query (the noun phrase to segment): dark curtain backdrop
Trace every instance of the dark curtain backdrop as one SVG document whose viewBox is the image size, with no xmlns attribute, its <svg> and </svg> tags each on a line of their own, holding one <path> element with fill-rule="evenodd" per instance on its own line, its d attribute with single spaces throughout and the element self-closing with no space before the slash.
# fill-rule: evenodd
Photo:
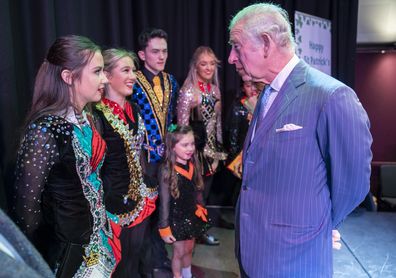
<svg viewBox="0 0 396 278">
<path fill-rule="evenodd" d="M 168 44 L 169 56 L 166 70 L 174 75 L 181 84 L 187 73 L 190 58 L 195 48 L 200 45 L 207 45 L 213 48 L 218 57 L 222 62 L 220 73 L 225 115 L 239 85 L 239 79 L 233 67 L 226 63 L 229 51 L 227 26 L 232 15 L 242 8 L 255 1 L 239 0 L 70 0 L 0 0 L 0 7 L 0 173 L 7 184 L 11 184 L 11 180 L 16 149 L 19 143 L 20 129 L 31 99 L 35 75 L 44 58 L 47 49 L 58 35 L 77 34 L 86 36 L 104 47 L 121 47 L 133 50 L 137 50 L 137 36 L 144 27 L 158 27 L 168 32 L 169 38 Z M 354 66 L 358 0 L 284 0 L 282 1 L 271 1 L 279 4 L 289 12 L 291 22 L 294 22 L 294 12 L 295 10 L 332 20 L 332 71 L 334 76 L 352 87 L 354 83 Z M 0 179 L 0 196 L 4 201 L 4 194 Z"/>
</svg>

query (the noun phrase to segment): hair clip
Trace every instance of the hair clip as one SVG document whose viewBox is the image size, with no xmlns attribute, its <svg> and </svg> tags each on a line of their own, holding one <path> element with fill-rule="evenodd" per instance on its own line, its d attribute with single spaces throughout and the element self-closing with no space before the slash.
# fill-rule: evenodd
<svg viewBox="0 0 396 278">
<path fill-rule="evenodd" d="M 177 129 L 178 125 L 177 127 L 177 124 L 170 124 L 170 126 L 168 128 L 168 132 L 172 133 L 173 132 Z"/>
</svg>

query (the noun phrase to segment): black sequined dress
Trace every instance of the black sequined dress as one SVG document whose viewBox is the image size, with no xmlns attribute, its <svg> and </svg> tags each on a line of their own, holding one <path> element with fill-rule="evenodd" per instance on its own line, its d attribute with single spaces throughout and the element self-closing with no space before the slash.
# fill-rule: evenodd
<svg viewBox="0 0 396 278">
<path fill-rule="evenodd" d="M 177 241 L 186 240 L 199 237 L 206 232 L 210 225 L 194 214 L 197 209 L 197 205 L 203 206 L 202 199 L 202 191 L 198 191 L 193 181 L 187 177 L 177 172 L 177 179 L 180 196 L 176 199 L 171 195 L 169 185 L 160 183 L 160 204 L 159 211 L 160 215 L 159 226 L 160 229 L 165 228 L 169 226 L 173 235 Z M 178 166 L 188 171 L 192 165 L 184 165 L 177 163 Z"/>
<path fill-rule="evenodd" d="M 66 117 L 55 115 L 46 115 L 29 124 L 19 150 L 11 214 L 15 222 L 40 252 L 49 265 L 58 277 L 83 277 L 94 268 L 98 267 L 105 273 L 111 274 L 115 261 L 108 240 L 112 236 L 103 201 L 103 186 L 98 174 L 103 162 L 105 143 L 91 123 L 91 117 L 84 111 L 79 122 L 71 109 Z"/>
</svg>

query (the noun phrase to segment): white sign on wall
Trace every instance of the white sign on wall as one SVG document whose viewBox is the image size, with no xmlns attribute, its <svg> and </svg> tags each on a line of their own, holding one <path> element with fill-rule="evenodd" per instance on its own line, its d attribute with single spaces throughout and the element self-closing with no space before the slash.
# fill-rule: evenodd
<svg viewBox="0 0 396 278">
<path fill-rule="evenodd" d="M 305 62 L 314 67 L 331 76 L 331 21 L 326 19 L 321 18 L 300 12 L 296 11 L 295 14 L 295 37 L 297 46 L 296 49 L 296 53 L 299 58 L 304 60 Z"/>
</svg>

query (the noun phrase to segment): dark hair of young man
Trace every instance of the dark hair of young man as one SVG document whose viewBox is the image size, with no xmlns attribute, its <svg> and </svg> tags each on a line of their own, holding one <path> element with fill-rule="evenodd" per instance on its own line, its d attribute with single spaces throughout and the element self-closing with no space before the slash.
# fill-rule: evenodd
<svg viewBox="0 0 396 278">
<path fill-rule="evenodd" d="M 155 38 L 162 38 L 166 40 L 167 42 L 168 37 L 167 33 L 165 31 L 161 29 L 151 28 L 147 28 L 141 32 L 138 38 L 139 48 L 139 50 L 144 50 L 147 46 L 150 39 Z"/>
</svg>

